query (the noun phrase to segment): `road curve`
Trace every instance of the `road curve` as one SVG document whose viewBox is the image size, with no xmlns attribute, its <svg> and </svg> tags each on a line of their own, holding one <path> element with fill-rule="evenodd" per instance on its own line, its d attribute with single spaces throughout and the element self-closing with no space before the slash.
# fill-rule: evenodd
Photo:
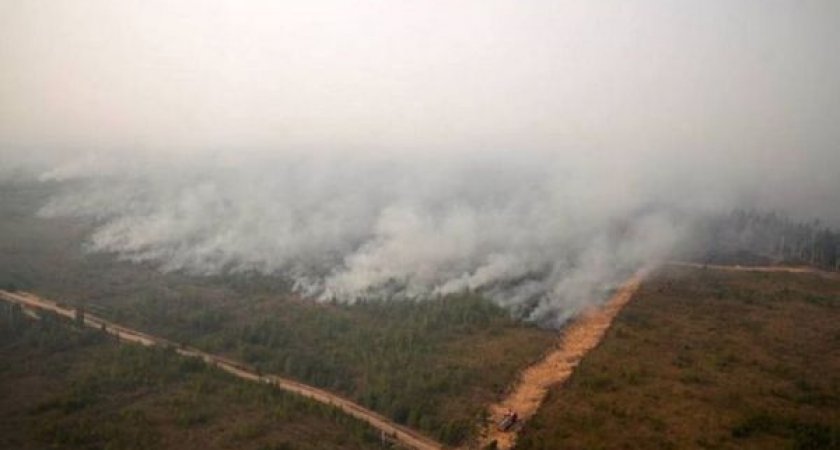
<svg viewBox="0 0 840 450">
<path fill-rule="evenodd" d="M 86 326 L 105 331 L 114 335 L 120 340 L 147 346 L 156 346 L 172 348 L 182 356 L 198 358 L 227 372 L 242 379 L 271 385 L 283 390 L 332 406 L 347 414 L 365 422 L 385 434 L 388 439 L 410 448 L 422 450 L 436 450 L 444 448 L 443 445 L 411 429 L 401 425 L 342 396 L 286 378 L 274 375 L 264 375 L 245 364 L 228 358 L 208 353 L 123 326 L 85 312 L 84 321 Z M 76 309 L 42 298 L 30 293 L 0 290 L 0 298 L 8 302 L 19 304 L 25 309 L 37 311 L 48 311 L 67 318 L 76 319 Z"/>
</svg>

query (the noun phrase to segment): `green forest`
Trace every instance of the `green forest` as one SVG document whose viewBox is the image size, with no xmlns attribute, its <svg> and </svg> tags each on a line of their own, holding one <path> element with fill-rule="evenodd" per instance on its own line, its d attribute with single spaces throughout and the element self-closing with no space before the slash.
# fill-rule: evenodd
<svg viewBox="0 0 840 450">
<path fill-rule="evenodd" d="M 113 337 L 94 330 L 76 328 L 70 321 L 46 315 L 38 322 L 24 316 L 20 309 L 4 303 L 0 307 L 0 448 L 31 449 L 46 448 L 131 450 L 193 448 L 275 450 L 285 449 L 382 448 L 379 434 L 368 426 L 334 409 L 270 387 L 239 380 L 198 360 L 179 356 L 170 350 L 119 344 Z"/>
<path fill-rule="evenodd" d="M 446 443 L 464 442 L 483 416 L 485 406 L 502 394 L 519 369 L 538 359 L 555 341 L 556 333 L 520 321 L 479 295 L 467 293 L 423 301 L 362 301 L 353 305 L 317 302 L 294 295 L 282 278 L 244 274 L 210 277 L 193 277 L 178 273 L 164 274 L 147 265 L 116 261 L 110 255 L 86 254 L 80 246 L 90 223 L 39 219 L 34 212 L 51 191 L 43 186 L 29 184 L 4 187 L 9 200 L 1 205 L 5 220 L 0 223 L 0 282 L 84 309 L 92 313 L 165 338 L 247 362 L 264 372 L 287 376 L 343 394 L 401 423 L 417 428 Z"/>
</svg>

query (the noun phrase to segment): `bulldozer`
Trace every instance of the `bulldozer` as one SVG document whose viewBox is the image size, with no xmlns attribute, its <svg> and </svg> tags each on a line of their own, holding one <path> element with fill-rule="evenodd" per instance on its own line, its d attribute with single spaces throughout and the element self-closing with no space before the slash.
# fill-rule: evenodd
<svg viewBox="0 0 840 450">
<path fill-rule="evenodd" d="M 508 410 L 497 424 L 497 429 L 502 432 L 509 431 L 518 421 L 518 414 L 512 410 Z"/>
</svg>

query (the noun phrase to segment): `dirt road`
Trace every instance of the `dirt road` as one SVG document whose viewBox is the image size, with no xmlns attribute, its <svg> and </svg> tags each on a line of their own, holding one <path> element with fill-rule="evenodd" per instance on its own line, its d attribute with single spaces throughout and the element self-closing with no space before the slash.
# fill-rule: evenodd
<svg viewBox="0 0 840 450">
<path fill-rule="evenodd" d="M 673 261 L 667 264 L 671 266 L 696 268 L 717 270 L 730 271 L 756 272 L 777 273 L 812 273 L 831 278 L 836 278 L 840 277 L 840 273 L 823 270 L 811 267 L 799 266 L 755 266 L 725 265 L 707 264 Z"/>
<path fill-rule="evenodd" d="M 179 345 L 171 341 L 122 326 L 90 314 L 86 313 L 84 318 L 85 326 L 103 330 L 116 336 L 122 341 L 148 346 L 159 346 L 172 348 L 182 356 L 198 358 L 242 379 L 272 385 L 280 389 L 306 397 L 318 402 L 336 407 L 343 412 L 369 424 L 383 433 L 389 440 L 410 448 L 425 450 L 443 449 L 441 444 L 415 431 L 391 421 L 385 417 L 339 395 L 289 379 L 273 375 L 261 375 L 252 368 L 240 362 L 201 351 L 197 349 Z M 37 312 L 48 311 L 73 320 L 76 316 L 76 309 L 27 293 L 0 290 L 0 298 L 6 301 L 19 304 L 26 310 Z"/>
<path fill-rule="evenodd" d="M 515 443 L 517 431 L 500 432 L 495 426 L 506 412 L 511 410 L 517 413 L 522 423 L 534 415 L 546 396 L 550 387 L 567 380 L 584 356 L 600 342 L 616 315 L 631 298 L 641 284 L 643 275 L 640 271 L 624 283 L 619 289 L 603 306 L 585 311 L 572 322 L 563 332 L 557 346 L 540 361 L 524 370 L 508 395 L 503 399 L 489 408 L 491 421 L 484 430 L 479 449 L 495 441 L 498 449 L 511 449 Z"/>
</svg>

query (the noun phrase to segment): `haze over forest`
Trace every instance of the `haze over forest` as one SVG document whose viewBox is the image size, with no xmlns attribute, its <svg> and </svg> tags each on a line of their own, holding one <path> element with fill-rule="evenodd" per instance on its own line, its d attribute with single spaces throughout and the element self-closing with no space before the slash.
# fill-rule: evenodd
<svg viewBox="0 0 840 450">
<path fill-rule="evenodd" d="M 78 247 L 199 275 L 242 271 L 289 277 L 306 296 L 352 302 L 365 297 L 420 298 L 477 289 L 512 311 L 529 319 L 559 323 L 635 269 L 656 264 L 689 239 L 696 220 L 740 208 L 755 208 L 840 226 L 840 3 L 832 1 L 636 2 L 465 1 L 461 2 L 85 1 L 0 1 L 0 178 L 55 184 L 57 194 L 39 210 L 43 218 L 86 217 L 95 222 L 88 241 Z"/>
</svg>

